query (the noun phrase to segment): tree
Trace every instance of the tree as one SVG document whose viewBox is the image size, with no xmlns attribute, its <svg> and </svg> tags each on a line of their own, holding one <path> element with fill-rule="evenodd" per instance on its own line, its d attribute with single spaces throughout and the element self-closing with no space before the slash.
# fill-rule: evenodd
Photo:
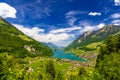
<svg viewBox="0 0 120 80">
<path fill-rule="evenodd" d="M 46 74 L 50 75 L 53 80 L 54 80 L 55 76 L 55 71 L 53 61 L 48 61 L 48 63 L 46 65 Z"/>
<path fill-rule="evenodd" d="M 59 71 L 56 75 L 55 80 L 63 80 L 63 74 Z"/>
<path fill-rule="evenodd" d="M 120 72 L 120 51 L 119 53 L 120 49 L 119 45 L 120 47 L 120 45 L 117 44 L 120 44 L 120 34 L 118 35 L 117 35 L 109 37 L 107 41 L 106 40 L 107 44 L 106 42 L 105 46 L 102 46 L 99 52 L 100 52 L 97 59 L 95 69 L 96 69 L 96 73 L 97 72 L 101 75 L 99 75 L 101 79 L 110 80 L 120 80 L 120 76 L 119 78 Z"/>
</svg>

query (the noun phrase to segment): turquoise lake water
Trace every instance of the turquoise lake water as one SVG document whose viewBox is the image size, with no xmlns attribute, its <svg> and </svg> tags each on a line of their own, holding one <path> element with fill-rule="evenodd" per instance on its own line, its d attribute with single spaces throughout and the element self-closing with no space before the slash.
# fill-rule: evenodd
<svg viewBox="0 0 120 80">
<path fill-rule="evenodd" d="M 64 51 L 60 49 L 52 51 L 54 52 L 54 55 L 52 57 L 54 58 L 67 59 L 79 61 L 83 62 L 87 62 L 87 60 L 86 60 L 74 55 L 75 54 L 69 53 L 64 53 Z"/>
</svg>

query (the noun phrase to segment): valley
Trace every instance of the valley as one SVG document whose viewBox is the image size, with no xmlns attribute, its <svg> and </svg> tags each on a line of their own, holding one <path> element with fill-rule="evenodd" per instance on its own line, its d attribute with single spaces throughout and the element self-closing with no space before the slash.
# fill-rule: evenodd
<svg viewBox="0 0 120 80">
<path fill-rule="evenodd" d="M 88 0 L 0 0 L 0 80 L 120 80 L 120 0 L 92 0 L 94 1 Z"/>
<path fill-rule="evenodd" d="M 120 47 L 120 26 L 112 25 L 105 26 L 101 29 L 95 32 L 89 33 L 91 32 L 87 32 L 82 35 L 67 47 L 63 49 L 62 47 L 59 47 L 51 43 L 41 43 L 27 36 L 13 26 L 2 18 L 0 20 L 0 72 L 0 79 L 3 80 L 101 80 L 103 79 L 108 80 L 112 79 L 115 80 L 119 79 L 119 75 L 115 72 L 113 71 L 118 71 L 120 68 L 119 69 L 120 63 L 119 65 Z M 106 75 L 110 76 L 108 77 L 104 76 Z M 105 67 L 103 69 L 102 65 L 103 66 Z M 109 67 L 112 66 L 112 69 Z M 111 71 L 109 73 L 108 69 L 109 70 Z M 111 73 L 113 72 L 114 74 Z"/>
</svg>

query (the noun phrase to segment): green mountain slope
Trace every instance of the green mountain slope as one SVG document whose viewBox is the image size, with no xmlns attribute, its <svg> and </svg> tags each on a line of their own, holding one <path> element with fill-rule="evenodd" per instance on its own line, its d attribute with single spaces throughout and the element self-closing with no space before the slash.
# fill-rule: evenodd
<svg viewBox="0 0 120 80">
<path fill-rule="evenodd" d="M 69 45 L 65 48 L 65 50 L 76 49 L 82 49 L 86 51 L 95 50 L 96 50 L 99 45 L 103 43 L 103 41 L 107 39 L 107 37 L 120 31 L 120 26 L 114 25 L 109 25 L 107 26 L 106 26 L 97 31 L 90 31 L 86 32 L 82 35 L 79 37 Z"/>
<path fill-rule="evenodd" d="M 52 54 L 52 50 L 48 47 L 45 46 L 39 42 L 38 42 L 31 38 L 27 36 L 17 29 L 12 25 L 6 21 L 2 18 L 0 16 L 0 53 L 4 53 L 6 52 L 10 54 L 12 54 L 17 57 L 33 56 L 37 55 L 44 56 L 51 56 Z"/>
</svg>

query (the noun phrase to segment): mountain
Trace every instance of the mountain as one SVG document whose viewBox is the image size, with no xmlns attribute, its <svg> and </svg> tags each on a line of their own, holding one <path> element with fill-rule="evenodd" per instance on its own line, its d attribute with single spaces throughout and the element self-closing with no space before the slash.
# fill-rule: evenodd
<svg viewBox="0 0 120 80">
<path fill-rule="evenodd" d="M 103 43 L 103 41 L 107 39 L 107 37 L 120 31 L 120 26 L 116 25 L 107 25 L 109 26 L 104 26 L 104 27 L 97 31 L 90 31 L 86 32 L 75 40 L 69 45 L 65 48 L 65 50 L 76 49 L 82 49 L 87 51 L 96 49 L 99 45 Z"/>
<path fill-rule="evenodd" d="M 50 42 L 47 43 L 43 42 L 42 41 L 43 44 L 50 47 L 51 48 L 59 49 L 63 49 L 65 47 L 61 46 L 58 46 Z"/>
<path fill-rule="evenodd" d="M 49 46 L 51 48 L 57 48 L 59 47 L 54 44 L 50 42 L 46 43 L 44 42 L 41 42 L 47 46 Z"/>
<path fill-rule="evenodd" d="M 41 43 L 36 41 L 36 40 L 33 39 L 27 36 L 12 25 L 6 21 L 1 17 L 0 18 L 0 53 L 8 53 L 17 57 L 21 57 L 32 56 L 40 55 L 38 56 L 51 56 L 53 54 L 52 50 L 48 47 L 47 47 Z"/>
</svg>

